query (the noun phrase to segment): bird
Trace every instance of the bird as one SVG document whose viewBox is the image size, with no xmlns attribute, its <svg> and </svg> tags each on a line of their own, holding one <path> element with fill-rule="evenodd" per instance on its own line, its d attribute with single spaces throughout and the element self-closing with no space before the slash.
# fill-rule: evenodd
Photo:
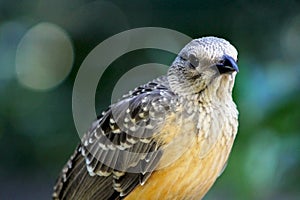
<svg viewBox="0 0 300 200">
<path fill-rule="evenodd" d="M 61 199 L 130 200 L 141 199 L 145 200 L 184 199 L 202 199 L 225 169 L 238 129 L 238 110 L 232 96 L 235 78 L 239 70 L 237 63 L 238 52 L 234 46 L 225 39 L 213 36 L 207 36 L 192 40 L 180 51 L 170 66 L 166 75 L 157 78 L 128 92 L 115 103 L 109 106 L 92 124 L 90 129 L 85 133 L 75 151 L 62 170 L 54 187 L 52 198 L 56 200 Z"/>
</svg>

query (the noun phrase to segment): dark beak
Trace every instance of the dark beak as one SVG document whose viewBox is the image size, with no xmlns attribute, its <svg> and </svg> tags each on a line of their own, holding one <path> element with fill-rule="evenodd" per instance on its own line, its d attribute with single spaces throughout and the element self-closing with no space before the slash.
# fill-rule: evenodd
<svg viewBox="0 0 300 200">
<path fill-rule="evenodd" d="M 221 63 L 216 64 L 216 66 L 220 74 L 230 73 L 235 72 L 233 71 L 239 72 L 238 66 L 235 60 L 231 57 L 227 55 L 224 55 L 221 61 L 219 62 Z"/>
</svg>

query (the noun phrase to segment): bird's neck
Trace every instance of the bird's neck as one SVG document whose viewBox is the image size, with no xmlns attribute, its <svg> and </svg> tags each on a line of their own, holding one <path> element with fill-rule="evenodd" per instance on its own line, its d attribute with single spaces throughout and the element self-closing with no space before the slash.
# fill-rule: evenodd
<svg viewBox="0 0 300 200">
<path fill-rule="evenodd" d="M 228 75 L 224 75 L 215 79 L 214 81 L 199 93 L 192 94 L 180 95 L 181 96 L 181 100 L 183 103 L 192 101 L 193 102 L 197 102 L 203 104 L 225 104 L 233 101 L 232 98 L 232 93 L 234 82 L 234 77 L 232 77 L 229 73 Z"/>
</svg>

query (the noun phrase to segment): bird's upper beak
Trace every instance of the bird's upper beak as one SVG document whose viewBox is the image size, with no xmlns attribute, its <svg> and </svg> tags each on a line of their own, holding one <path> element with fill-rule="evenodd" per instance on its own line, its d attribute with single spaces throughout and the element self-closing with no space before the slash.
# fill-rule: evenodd
<svg viewBox="0 0 300 200">
<path fill-rule="evenodd" d="M 239 71 L 238 66 L 236 62 L 231 56 L 225 55 L 224 55 L 221 62 L 217 64 L 216 65 L 217 68 L 220 74 L 231 73 L 235 71 L 237 72 Z"/>
</svg>

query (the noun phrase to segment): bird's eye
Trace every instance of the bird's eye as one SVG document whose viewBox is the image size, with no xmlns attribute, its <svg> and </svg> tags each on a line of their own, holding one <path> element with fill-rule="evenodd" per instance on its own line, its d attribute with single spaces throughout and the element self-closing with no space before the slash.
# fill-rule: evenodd
<svg viewBox="0 0 300 200">
<path fill-rule="evenodd" d="M 192 54 L 189 56 L 190 66 L 191 67 L 195 69 L 199 64 L 199 60 L 195 55 Z"/>
</svg>

